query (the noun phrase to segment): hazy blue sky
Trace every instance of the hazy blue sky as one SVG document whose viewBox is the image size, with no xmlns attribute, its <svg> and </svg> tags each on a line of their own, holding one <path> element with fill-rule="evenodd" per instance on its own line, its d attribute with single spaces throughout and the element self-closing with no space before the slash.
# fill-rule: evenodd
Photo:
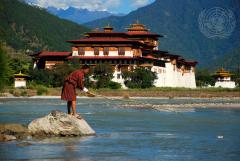
<svg viewBox="0 0 240 161">
<path fill-rule="evenodd" d="M 52 7 L 65 9 L 71 6 L 73 7 L 80 8 L 85 8 L 91 10 L 105 10 L 114 13 L 128 13 L 133 10 L 135 10 L 140 7 L 142 7 L 155 1 L 156 0 L 24 0 L 26 1 L 34 4 L 44 8 L 48 7 Z"/>
</svg>

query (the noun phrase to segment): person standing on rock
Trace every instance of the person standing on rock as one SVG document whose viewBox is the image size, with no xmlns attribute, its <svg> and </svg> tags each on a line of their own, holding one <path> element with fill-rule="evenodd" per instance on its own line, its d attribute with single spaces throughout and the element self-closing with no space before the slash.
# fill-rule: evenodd
<svg viewBox="0 0 240 161">
<path fill-rule="evenodd" d="M 88 96 L 94 96 L 94 95 L 90 93 L 86 87 L 84 87 L 84 76 L 89 73 L 90 69 L 91 68 L 87 65 L 83 65 L 82 69 L 81 70 L 77 70 L 68 75 L 65 79 L 61 95 L 61 99 L 67 101 L 67 106 L 68 114 L 70 114 L 80 119 L 81 119 L 81 117 L 80 115 L 76 113 L 76 88 L 78 88 L 84 92 L 87 93 Z"/>
</svg>

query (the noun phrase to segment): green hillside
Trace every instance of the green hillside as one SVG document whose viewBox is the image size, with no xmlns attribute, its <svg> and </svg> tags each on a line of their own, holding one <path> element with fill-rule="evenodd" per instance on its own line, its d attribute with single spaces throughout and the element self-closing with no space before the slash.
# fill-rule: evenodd
<svg viewBox="0 0 240 161">
<path fill-rule="evenodd" d="M 213 68 L 213 70 L 215 66 L 215 69 L 222 67 L 232 71 L 238 71 L 239 73 L 240 69 L 240 44 L 239 46 L 229 52 L 223 56 L 218 58 L 214 63 Z"/>
<path fill-rule="evenodd" d="M 194 59 L 199 62 L 198 67 L 205 67 L 210 66 L 221 57 L 225 56 L 225 54 L 228 54 L 231 50 L 235 49 L 240 41 L 240 1 L 238 0 L 155 0 L 155 2 L 149 5 L 132 12 L 125 16 L 121 17 L 113 16 L 106 18 L 98 20 L 93 21 L 86 24 L 89 27 L 95 28 L 98 27 L 102 27 L 108 24 L 112 25 L 116 30 L 125 30 L 129 25 L 137 20 L 146 25 L 151 31 L 156 32 L 165 36 L 165 37 L 160 39 L 160 49 L 170 51 L 174 53 L 179 54 L 189 59 Z M 214 7 L 221 7 L 226 9 L 230 9 L 234 14 L 236 18 L 236 27 L 233 33 L 228 37 L 221 39 L 211 39 L 204 36 L 200 31 L 198 23 L 198 18 L 200 13 L 205 9 L 209 9 Z M 229 65 L 233 65 L 230 62 Z"/>
<path fill-rule="evenodd" d="M 12 47 L 17 50 L 27 50 L 31 52 L 35 52 L 41 50 L 56 50 L 60 51 L 65 50 L 69 50 L 69 44 L 66 43 L 65 40 L 78 38 L 82 36 L 84 32 L 89 31 L 89 29 L 69 21 L 57 18 L 57 17 L 50 14 L 44 9 L 39 8 L 31 6 L 23 2 L 16 0 L 0 0 L 0 40 L 6 43 Z"/>
</svg>

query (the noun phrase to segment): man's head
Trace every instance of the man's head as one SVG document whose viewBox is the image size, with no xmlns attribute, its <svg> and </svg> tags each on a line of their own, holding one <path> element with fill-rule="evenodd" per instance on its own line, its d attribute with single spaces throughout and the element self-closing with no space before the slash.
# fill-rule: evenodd
<svg viewBox="0 0 240 161">
<path fill-rule="evenodd" d="M 82 69 L 85 74 L 89 73 L 90 69 L 90 66 L 85 64 L 85 65 L 82 66 Z"/>
</svg>

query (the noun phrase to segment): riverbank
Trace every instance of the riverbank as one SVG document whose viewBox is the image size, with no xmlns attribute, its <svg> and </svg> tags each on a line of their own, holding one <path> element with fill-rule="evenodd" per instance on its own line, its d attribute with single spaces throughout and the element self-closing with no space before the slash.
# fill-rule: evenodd
<svg viewBox="0 0 240 161">
<path fill-rule="evenodd" d="M 203 98 L 195 97 L 197 98 L 189 97 L 177 97 L 173 98 L 165 97 L 131 97 L 127 98 L 121 97 L 114 97 L 98 96 L 94 97 L 78 96 L 78 103 L 82 104 L 84 102 L 87 104 L 85 105 L 92 104 L 88 102 L 97 101 L 106 101 L 106 103 L 113 102 L 120 104 L 116 107 L 123 108 L 127 108 L 146 109 L 150 109 L 158 111 L 173 112 L 184 112 L 193 111 L 196 109 L 202 108 L 225 109 L 240 109 L 240 97 L 219 97 Z M 0 97 L 0 104 L 15 101 L 19 102 L 23 101 L 24 103 L 34 101 L 38 101 L 43 102 L 48 100 L 57 101 L 62 101 L 59 105 L 65 105 L 65 102 L 61 100 L 61 96 L 40 96 L 22 97 L 17 97 L 11 96 L 13 97 Z M 54 107 L 57 103 L 53 103 Z"/>
<path fill-rule="evenodd" d="M 121 89 L 90 89 L 91 92 L 99 96 L 108 97 L 120 97 L 124 98 L 135 97 L 155 97 L 157 98 L 162 97 L 173 98 L 178 97 L 199 98 L 207 98 L 222 97 L 226 98 L 239 97 L 240 99 L 240 89 L 234 89 L 212 88 L 199 88 L 195 89 L 177 88 L 150 88 L 146 89 L 129 89 L 125 90 Z M 61 92 L 61 88 L 45 88 L 40 91 L 38 90 L 40 89 L 5 89 L 0 95 L 0 97 L 19 97 L 24 96 L 22 97 L 44 96 L 60 96 Z M 78 90 L 77 89 L 78 96 L 85 96 L 84 93 L 83 93 Z"/>
</svg>

